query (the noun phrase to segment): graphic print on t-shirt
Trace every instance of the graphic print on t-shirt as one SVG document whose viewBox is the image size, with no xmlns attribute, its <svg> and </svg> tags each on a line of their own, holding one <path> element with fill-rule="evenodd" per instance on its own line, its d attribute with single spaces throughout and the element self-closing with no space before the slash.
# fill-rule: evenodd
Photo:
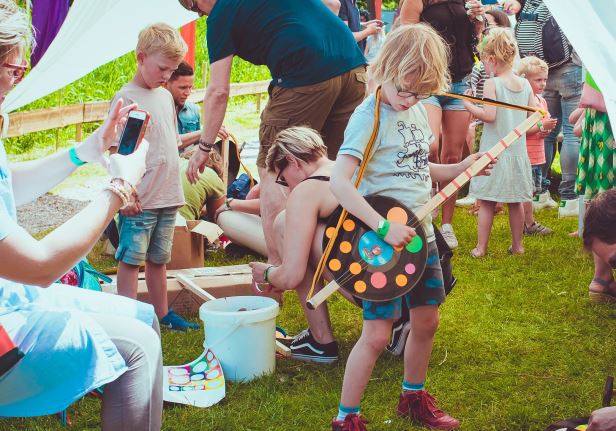
<svg viewBox="0 0 616 431">
<path fill-rule="evenodd" d="M 400 170 L 393 175 L 407 178 L 418 179 L 425 181 L 430 181 L 430 177 L 426 172 L 428 165 L 429 145 L 425 139 L 423 132 L 417 128 L 416 124 L 411 124 L 409 128 L 404 121 L 398 121 L 398 131 L 402 137 L 404 148 L 397 153 L 398 159 L 395 163 Z"/>
</svg>

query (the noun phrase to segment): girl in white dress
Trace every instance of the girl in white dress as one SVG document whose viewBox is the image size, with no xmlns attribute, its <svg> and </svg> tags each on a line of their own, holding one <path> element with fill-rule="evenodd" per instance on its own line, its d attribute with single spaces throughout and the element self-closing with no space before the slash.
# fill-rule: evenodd
<svg viewBox="0 0 616 431">
<path fill-rule="evenodd" d="M 497 202 L 508 203 L 509 219 L 512 238 L 509 253 L 518 254 L 525 252 L 522 243 L 524 220 L 523 203 L 532 200 L 532 184 L 531 167 L 526 148 L 526 136 L 523 135 L 501 154 L 490 176 L 475 177 L 471 181 L 470 194 L 481 201 L 478 217 L 478 244 L 471 252 L 472 257 L 480 257 L 486 254 L 494 216 L 494 208 Z M 484 97 L 512 104 L 529 106 L 533 105 L 533 94 L 528 81 L 515 75 L 512 69 L 513 63 L 518 53 L 517 43 L 511 30 L 503 28 L 493 28 L 480 46 L 481 59 L 485 66 L 487 73 L 494 76 L 485 82 Z M 488 151 L 525 119 L 529 113 L 522 111 L 486 105 L 476 106 L 470 102 L 464 101 L 466 107 L 473 116 L 484 122 L 484 130 L 480 144 L 480 152 Z"/>
</svg>

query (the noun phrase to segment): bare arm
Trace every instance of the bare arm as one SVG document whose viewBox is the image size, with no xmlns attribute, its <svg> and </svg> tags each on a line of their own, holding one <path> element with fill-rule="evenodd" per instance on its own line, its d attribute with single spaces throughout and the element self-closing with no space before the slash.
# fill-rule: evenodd
<svg viewBox="0 0 616 431">
<path fill-rule="evenodd" d="M 211 70 L 210 81 L 204 99 L 204 109 L 208 114 L 204 121 L 201 139 L 207 143 L 213 144 L 215 141 L 224 119 L 230 91 L 230 77 L 233 55 L 231 55 L 215 62 L 211 65 Z M 203 151 L 199 150 L 191 158 L 186 173 L 189 180 L 193 184 L 198 180 L 199 172 L 203 172 L 209 154 Z"/>
<path fill-rule="evenodd" d="M 314 185 L 304 184 L 303 187 L 297 187 L 290 195 L 287 201 L 285 212 L 284 247 L 282 265 L 271 269 L 269 273 L 269 280 L 277 289 L 286 290 L 295 289 L 305 277 L 311 247 L 315 233 L 319 212 L 320 200 L 313 197 L 319 192 L 318 187 L 323 185 Z"/>
<path fill-rule="evenodd" d="M 399 19 L 401 24 L 412 24 L 419 23 L 421 14 L 423 10 L 423 4 L 422 0 L 406 0 L 403 5 L 400 11 L 400 15 Z"/>
<path fill-rule="evenodd" d="M 18 226 L 0 243 L 0 273 L 3 278 L 27 284 L 47 287 L 62 276 L 80 259 L 88 253 L 121 205 L 121 201 L 113 192 L 105 191 L 84 209 L 48 235 L 39 241 L 30 236 L 25 230 Z"/>
<path fill-rule="evenodd" d="M 339 0 L 323 0 L 323 3 L 337 16 L 341 7 L 341 5 Z"/>
<path fill-rule="evenodd" d="M 183 149 L 198 142 L 200 137 L 202 133 L 202 131 L 198 130 L 200 131 L 191 132 L 183 134 L 180 135 L 181 144 L 179 145 L 179 149 Z"/>
<path fill-rule="evenodd" d="M 471 102 L 463 99 L 464 107 L 476 118 L 486 123 L 491 123 L 495 121 L 496 117 L 496 107 L 491 105 L 477 106 Z M 485 81 L 484 88 L 484 97 L 486 98 L 495 99 L 496 95 L 495 90 L 495 84 L 493 79 L 489 79 Z"/>
<path fill-rule="evenodd" d="M 69 157 L 68 150 L 65 150 L 40 159 L 12 164 L 10 168 L 12 175 L 12 183 L 17 206 L 33 201 L 61 182 L 73 172 L 75 171 L 76 167 Z"/>
</svg>

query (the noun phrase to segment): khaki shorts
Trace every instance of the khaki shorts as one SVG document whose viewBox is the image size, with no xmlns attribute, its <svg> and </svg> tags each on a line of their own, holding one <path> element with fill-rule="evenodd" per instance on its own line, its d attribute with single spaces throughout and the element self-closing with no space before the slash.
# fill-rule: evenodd
<svg viewBox="0 0 616 431">
<path fill-rule="evenodd" d="M 293 126 L 308 126 L 320 132 L 328 149 L 328 155 L 330 159 L 334 159 L 342 143 L 345 129 L 352 113 L 365 97 L 367 80 L 366 66 L 361 66 L 343 74 L 322 82 L 306 86 L 287 88 L 276 86 L 270 89 L 270 99 L 261 116 L 261 123 L 259 132 L 260 148 L 257 160 L 257 166 L 263 169 L 269 148 L 280 131 Z"/>
</svg>

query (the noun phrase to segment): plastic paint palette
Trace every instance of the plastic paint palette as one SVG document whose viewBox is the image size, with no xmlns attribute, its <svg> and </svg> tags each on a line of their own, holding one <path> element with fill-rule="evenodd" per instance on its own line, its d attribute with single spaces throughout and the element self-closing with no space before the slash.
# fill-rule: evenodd
<svg viewBox="0 0 616 431">
<path fill-rule="evenodd" d="M 169 390 L 173 392 L 190 391 L 204 391 L 217 389 L 225 385 L 225 382 L 221 366 L 218 360 L 209 349 L 208 352 L 195 362 L 187 365 L 174 367 L 166 367 Z"/>
</svg>

